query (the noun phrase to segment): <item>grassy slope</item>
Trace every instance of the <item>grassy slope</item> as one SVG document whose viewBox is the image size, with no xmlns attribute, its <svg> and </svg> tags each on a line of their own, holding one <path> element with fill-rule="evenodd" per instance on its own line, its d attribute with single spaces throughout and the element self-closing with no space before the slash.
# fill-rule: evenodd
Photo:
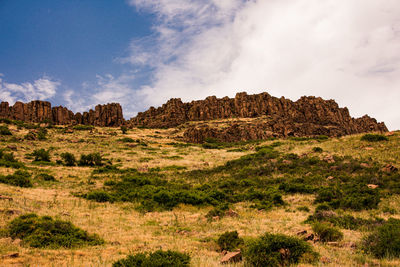
<svg viewBox="0 0 400 267">
<path fill-rule="evenodd" d="M 176 165 L 185 167 L 189 170 L 209 168 L 221 165 L 229 160 L 236 159 L 243 155 L 254 152 L 255 144 L 246 145 L 245 152 L 228 152 L 224 149 L 216 150 L 204 149 L 198 146 L 178 147 L 171 145 L 173 130 L 158 130 L 136 129 L 123 136 L 118 129 L 97 128 L 94 134 L 84 131 L 76 131 L 72 134 L 64 134 L 56 130 L 50 130 L 48 141 L 27 141 L 11 143 L 7 141 L 10 137 L 2 137 L 1 148 L 13 144 L 18 148 L 14 153 L 17 159 L 25 163 L 34 176 L 39 173 L 44 172 L 54 175 L 59 182 L 46 182 L 34 180 L 34 188 L 21 188 L 0 184 L 0 194 L 12 197 L 14 201 L 0 200 L 0 228 L 19 214 L 34 212 L 40 215 L 49 215 L 68 220 L 91 233 L 97 233 L 107 241 L 106 246 L 88 247 L 72 250 L 52 250 L 34 249 L 23 246 L 7 238 L 0 238 L 0 255 L 5 255 L 11 252 L 20 252 L 20 257 L 13 259 L 0 259 L 6 266 L 14 264 L 52 266 L 109 266 L 113 261 L 126 255 L 131 252 L 146 251 L 162 248 L 190 252 L 193 266 L 219 266 L 220 256 L 214 241 L 218 235 L 226 231 L 235 229 L 244 237 L 255 237 L 267 231 L 293 235 L 303 229 L 311 230 L 310 225 L 301 223 L 314 211 L 313 195 L 287 195 L 283 198 L 290 205 L 265 211 L 259 211 L 249 208 L 247 203 L 236 204 L 235 209 L 239 214 L 238 218 L 227 217 L 210 222 L 204 217 L 212 207 L 201 208 L 182 205 L 170 211 L 141 214 L 135 211 L 133 203 L 97 203 L 74 197 L 71 193 L 100 188 L 105 180 L 114 174 L 103 175 L 95 179 L 91 176 L 93 168 L 84 167 L 40 166 L 35 165 L 24 156 L 37 148 L 52 149 L 52 161 L 58 160 L 62 152 L 71 152 L 78 156 L 82 153 L 99 152 L 112 161 L 113 165 L 119 165 L 124 168 L 136 168 L 143 172 L 150 168 Z M 316 146 L 322 147 L 326 154 L 337 155 L 348 155 L 365 160 L 371 160 L 400 166 L 400 134 L 396 133 L 388 142 L 371 144 L 359 141 L 361 136 L 353 136 L 321 142 L 307 141 L 279 140 L 284 143 L 276 149 L 282 152 L 299 154 L 308 153 Z M 344 246 L 350 242 L 358 242 L 365 233 L 356 231 L 344 230 L 343 247 L 335 247 L 318 243 L 313 245 L 320 254 L 332 260 L 328 266 L 344 266 L 359 265 L 369 262 L 398 266 L 400 261 L 376 260 L 362 254 L 356 250 Z M 394 196 L 382 201 L 377 210 L 356 212 L 351 212 L 356 216 L 368 218 L 373 215 L 385 218 L 391 217 L 400 218 L 400 197 Z M 123 137 L 143 140 L 148 146 L 134 146 L 117 140 Z M 19 130 L 11 126 L 14 136 L 23 137 L 28 130 Z M 9 174 L 15 171 L 1 166 L 0 174 Z M 302 206 L 310 206 L 310 212 L 299 211 L 295 209 Z M 388 206 L 394 211 L 394 215 L 383 212 Z M 174 171 L 168 171 L 166 176 L 174 176 Z M 267 141 L 262 144 L 269 144 L 275 141 Z"/>
</svg>

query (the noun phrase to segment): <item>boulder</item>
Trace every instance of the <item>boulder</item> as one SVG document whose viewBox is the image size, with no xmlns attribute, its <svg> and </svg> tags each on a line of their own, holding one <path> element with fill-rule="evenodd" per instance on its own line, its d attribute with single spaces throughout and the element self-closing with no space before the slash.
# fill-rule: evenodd
<svg viewBox="0 0 400 267">
<path fill-rule="evenodd" d="M 242 260 L 242 254 L 240 250 L 239 251 L 229 252 L 226 253 L 223 257 L 220 262 L 222 264 L 234 263 L 239 262 Z"/>
</svg>

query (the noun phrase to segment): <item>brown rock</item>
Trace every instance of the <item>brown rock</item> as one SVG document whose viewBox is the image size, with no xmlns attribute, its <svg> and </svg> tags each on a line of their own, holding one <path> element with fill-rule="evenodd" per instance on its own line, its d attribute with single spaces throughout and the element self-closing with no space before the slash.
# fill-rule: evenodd
<svg viewBox="0 0 400 267">
<path fill-rule="evenodd" d="M 325 179 L 327 180 L 333 180 L 335 178 L 332 176 L 330 176 Z"/>
<path fill-rule="evenodd" d="M 248 118 L 265 117 L 264 122 L 256 125 L 233 125 L 222 131 L 216 128 L 190 129 L 185 134 L 185 141 L 200 143 L 206 138 L 213 137 L 225 142 L 230 140 L 237 141 L 255 139 L 264 139 L 274 136 L 284 137 L 291 136 L 310 136 L 321 135 L 336 136 L 375 131 L 387 132 L 387 127 L 382 123 L 377 123 L 375 119 L 366 116 L 357 119 L 351 118 L 347 108 L 340 108 L 335 101 L 314 97 L 303 97 L 296 102 L 283 98 L 272 97 L 267 93 L 248 95 L 244 93 L 238 93 L 234 99 L 226 97 L 219 99 L 214 96 L 208 97 L 204 100 L 183 103 L 180 99 L 172 99 L 162 106 L 158 108 L 151 107 L 148 111 L 139 113 L 127 123 L 131 126 L 143 126 L 154 128 L 174 127 L 189 121 L 204 121 L 231 118 Z"/>
<path fill-rule="evenodd" d="M 321 263 L 326 264 L 327 264 L 331 263 L 331 259 L 325 256 L 322 256 L 320 259 Z"/>
<path fill-rule="evenodd" d="M 369 187 L 367 188 L 374 189 L 375 189 L 379 187 L 379 185 L 371 184 L 366 185 Z"/>
<path fill-rule="evenodd" d="M 360 166 L 364 168 L 370 168 L 370 165 L 366 163 L 361 163 Z"/>
<path fill-rule="evenodd" d="M 14 151 L 17 151 L 17 146 L 15 145 L 8 145 L 7 148 Z"/>
<path fill-rule="evenodd" d="M 394 136 L 395 134 L 396 133 L 392 131 L 390 132 L 385 133 L 385 136 Z"/>
<path fill-rule="evenodd" d="M 222 264 L 234 263 L 239 262 L 242 260 L 242 255 L 241 251 L 236 251 L 232 252 L 227 252 L 223 257 L 220 262 Z"/>
<path fill-rule="evenodd" d="M 334 157 L 332 155 L 328 155 L 324 157 L 323 160 L 324 161 L 328 163 L 335 163 Z"/>
<path fill-rule="evenodd" d="M 297 232 L 296 235 L 301 236 L 307 234 L 307 230 L 304 230 Z"/>
<path fill-rule="evenodd" d="M 239 217 L 239 214 L 235 211 L 231 209 L 229 209 L 226 213 L 225 215 L 231 217 Z"/>
<path fill-rule="evenodd" d="M 398 169 L 394 166 L 392 164 L 388 164 L 381 170 L 388 173 L 393 173 L 398 171 Z"/>
<path fill-rule="evenodd" d="M 17 252 L 13 252 L 15 253 L 10 253 L 2 256 L 2 258 L 15 258 L 19 257 L 19 253 Z"/>
<path fill-rule="evenodd" d="M 7 102 L 2 102 L 0 105 L 0 118 L 5 118 L 27 122 L 36 123 L 49 123 L 51 122 L 58 125 L 67 125 L 82 124 L 106 127 L 116 127 L 121 126 L 124 122 L 122 111 L 120 104 L 114 103 L 103 105 L 97 105 L 94 110 L 87 112 L 74 114 L 73 112 L 64 107 L 60 106 L 52 108 L 50 103 L 46 101 L 33 101 L 28 103 L 16 102 L 11 108 Z"/>
</svg>

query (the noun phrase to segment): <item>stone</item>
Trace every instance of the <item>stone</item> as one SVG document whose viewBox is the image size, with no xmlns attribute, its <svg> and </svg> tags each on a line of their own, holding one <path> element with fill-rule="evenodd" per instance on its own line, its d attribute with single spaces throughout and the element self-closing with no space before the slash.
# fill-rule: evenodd
<svg viewBox="0 0 400 267">
<path fill-rule="evenodd" d="M 370 168 L 370 165 L 366 163 L 361 163 L 360 166 L 364 168 Z"/>
<path fill-rule="evenodd" d="M 15 258 L 19 257 L 19 253 L 17 252 L 13 252 L 15 253 L 10 253 L 2 256 L 2 258 Z"/>
<path fill-rule="evenodd" d="M 388 164 L 383 167 L 385 168 L 382 168 L 382 172 L 383 171 L 387 173 L 393 173 L 398 171 L 398 169 L 394 166 L 392 164 Z"/>
<path fill-rule="evenodd" d="M 17 146 L 15 145 L 8 145 L 7 148 L 14 151 L 17 151 Z"/>
<path fill-rule="evenodd" d="M 239 217 L 239 214 L 235 211 L 231 209 L 227 210 L 229 211 L 226 211 L 225 215 L 229 217 Z"/>
<path fill-rule="evenodd" d="M 297 232 L 296 235 L 301 236 L 307 234 L 307 230 L 304 230 Z"/>
<path fill-rule="evenodd" d="M 321 263 L 326 264 L 327 264 L 331 263 L 331 259 L 325 256 L 322 256 L 320 259 Z"/>
<path fill-rule="evenodd" d="M 323 160 L 324 161 L 328 163 L 335 163 L 334 157 L 332 155 L 328 155 L 324 157 Z"/>
<path fill-rule="evenodd" d="M 371 184 L 366 185 L 369 187 L 367 188 L 374 189 L 375 189 L 379 187 L 379 185 Z"/>
<path fill-rule="evenodd" d="M 58 125 L 70 125 L 81 124 L 105 127 L 118 127 L 124 124 L 125 122 L 120 104 L 116 103 L 111 103 L 103 105 L 97 105 L 94 110 L 90 110 L 87 112 L 74 114 L 73 112 L 62 106 L 52 107 L 50 102 L 44 101 L 32 101 L 28 103 L 16 102 L 12 107 L 6 102 L 2 102 L 0 105 L 0 118 L 4 118 L 32 123 L 46 123 L 44 124 L 52 123 Z"/>
<path fill-rule="evenodd" d="M 242 259 L 242 254 L 240 250 L 239 251 L 229 252 L 226 253 L 223 257 L 220 262 L 222 264 L 236 263 L 241 261 Z"/>
<path fill-rule="evenodd" d="M 327 180 L 331 180 L 336 179 L 332 176 L 329 176 L 325 179 Z"/>
<path fill-rule="evenodd" d="M 226 97 L 219 99 L 214 96 L 207 97 L 206 99 L 184 103 L 178 98 L 172 99 L 158 108 L 151 107 L 148 111 L 138 113 L 138 115 L 127 122 L 130 127 L 140 126 L 152 128 L 168 128 L 175 127 L 189 121 L 206 121 L 233 118 L 263 118 L 262 122 L 255 123 L 235 122 L 223 129 L 213 128 L 206 125 L 202 127 L 191 126 L 184 134 L 184 140 L 188 142 L 201 143 L 207 138 L 216 138 L 222 141 L 240 141 L 256 139 L 265 139 L 270 137 L 313 136 L 321 135 L 336 136 L 376 131 L 383 132 L 388 131 L 385 125 L 366 115 L 356 119 L 351 117 L 347 108 L 340 108 L 334 100 L 324 100 L 318 97 L 303 97 L 294 102 L 284 98 L 277 98 L 265 93 L 250 95 L 239 93 L 233 98 Z"/>
</svg>

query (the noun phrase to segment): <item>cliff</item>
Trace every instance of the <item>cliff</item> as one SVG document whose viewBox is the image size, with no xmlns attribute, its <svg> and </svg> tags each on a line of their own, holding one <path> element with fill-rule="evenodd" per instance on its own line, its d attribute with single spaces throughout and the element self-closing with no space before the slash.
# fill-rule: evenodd
<svg viewBox="0 0 400 267">
<path fill-rule="evenodd" d="M 186 130 L 184 137 L 186 141 L 200 143 L 206 138 L 211 137 L 226 141 L 239 141 L 253 139 L 263 139 L 273 136 L 285 137 L 290 136 L 311 136 L 320 135 L 337 136 L 367 132 L 380 131 L 388 131 L 384 123 L 380 123 L 366 115 L 361 118 L 355 119 L 351 117 L 347 108 L 340 108 L 334 100 L 325 100 L 319 97 L 303 97 L 294 102 L 283 97 L 277 98 L 265 93 L 250 95 L 243 93 L 239 93 L 233 98 L 226 97 L 219 99 L 214 96 L 208 97 L 204 100 L 194 101 L 185 104 L 179 99 L 171 99 L 165 104 L 158 108 L 151 107 L 148 111 L 140 113 L 129 121 L 129 125 L 153 128 L 166 128 L 175 127 L 189 121 L 206 121 L 231 118 L 265 118 L 257 123 L 234 123 L 229 127 L 221 129 L 204 126 L 199 127 L 195 126 Z"/>
<path fill-rule="evenodd" d="M 1 102 L 0 107 L 0 118 L 4 118 L 34 123 L 47 122 L 51 122 L 58 125 L 83 124 L 105 127 L 112 126 L 121 126 L 124 122 L 122 108 L 119 103 L 114 103 L 103 105 L 97 105 L 94 110 L 90 110 L 89 112 L 79 113 L 74 114 L 73 112 L 62 106 L 55 107 L 51 107 L 51 103 L 44 101 L 33 101 L 28 103 L 16 102 L 13 106 L 9 106 L 9 103 L 5 102 Z"/>
</svg>

